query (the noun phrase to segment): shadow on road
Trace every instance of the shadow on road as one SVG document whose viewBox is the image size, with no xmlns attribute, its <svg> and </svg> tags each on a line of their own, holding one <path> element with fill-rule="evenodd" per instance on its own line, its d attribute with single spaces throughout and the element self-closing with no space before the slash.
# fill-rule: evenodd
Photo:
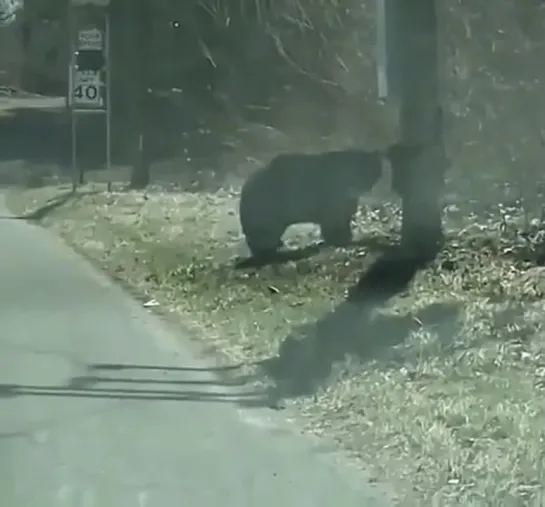
<svg viewBox="0 0 545 507">
<path fill-rule="evenodd" d="M 230 378 L 207 378 L 203 379 L 155 378 L 142 378 L 100 375 L 101 371 L 115 372 L 124 371 L 140 372 L 150 371 L 163 374 L 174 373 L 201 373 L 206 374 L 223 372 L 236 369 L 240 366 L 235 366 L 206 369 L 144 365 L 116 364 L 97 364 L 88 366 L 89 375 L 71 377 L 65 385 L 50 385 L 0 384 L 0 398 L 30 397 L 34 396 L 51 397 L 85 398 L 152 401 L 179 401 L 232 403 L 247 407 L 259 407 L 270 406 L 270 395 L 268 391 L 248 386 L 249 377 L 241 376 Z M 183 386 L 196 386 L 193 390 Z"/>
<path fill-rule="evenodd" d="M 247 406 L 267 406 L 266 399 L 258 393 L 251 392 L 247 393 L 227 393 L 190 390 L 176 392 L 169 390 L 145 389 L 99 388 L 77 388 L 58 386 L 45 386 L 12 384 L 0 384 L 0 398 L 5 398 L 29 396 L 56 397 L 85 398 L 114 399 L 120 400 L 125 399 L 146 401 L 183 401 L 206 402 L 224 402 L 240 404 Z"/>
<path fill-rule="evenodd" d="M 56 209 L 73 200 L 80 196 L 77 192 L 69 191 L 58 196 L 48 201 L 45 205 L 40 207 L 35 210 L 25 214 L 12 217 L 12 218 L 17 219 L 33 221 L 39 221 L 44 219 L 48 215 Z"/>
<path fill-rule="evenodd" d="M 146 370 L 168 372 L 168 371 L 183 372 L 223 372 L 239 370 L 243 365 L 243 364 L 205 368 L 187 367 L 170 367 L 158 365 L 139 365 L 119 363 L 96 363 L 87 367 L 91 371 L 111 371 L 134 370 Z"/>
<path fill-rule="evenodd" d="M 25 220 L 30 221 L 40 221 L 47 217 L 51 213 L 57 209 L 70 202 L 75 201 L 85 196 L 95 195 L 102 192 L 98 191 L 82 191 L 78 190 L 74 191 L 70 190 L 59 195 L 51 199 L 44 205 L 34 210 L 22 215 L 0 217 L 0 219 Z"/>
</svg>

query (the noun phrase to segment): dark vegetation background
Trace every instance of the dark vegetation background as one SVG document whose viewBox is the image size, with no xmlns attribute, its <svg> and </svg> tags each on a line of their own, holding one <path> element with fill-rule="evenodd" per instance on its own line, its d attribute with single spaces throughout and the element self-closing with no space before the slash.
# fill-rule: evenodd
<svg viewBox="0 0 545 507">
<path fill-rule="evenodd" d="M 130 101 L 139 85 L 154 90 L 148 95 L 146 123 L 151 141 L 149 147 L 155 161 L 155 176 L 166 172 L 174 179 L 204 171 L 211 180 L 243 172 L 280 151 L 314 151 L 358 145 L 383 146 L 396 138 L 395 107 L 384 107 L 376 101 L 374 57 L 374 2 L 319 0 L 191 1 L 157 0 L 152 2 L 112 1 L 112 63 L 115 161 L 120 164 L 131 163 L 131 129 L 135 123 Z M 450 0 L 440 3 L 443 100 L 446 113 L 448 151 L 454 164 L 448 179 L 456 182 L 456 190 L 481 201 L 497 202 L 497 191 L 523 193 L 528 205 L 535 198 L 542 172 L 545 92 L 542 84 L 545 56 L 544 5 L 536 0 L 495 2 Z M 4 49 L 2 55 L 3 80 L 27 90 L 58 95 L 65 94 L 68 51 L 65 1 L 26 0 L 25 12 L 16 25 L 2 31 Z M 42 122 L 18 120 L 9 127 L 13 148 L 24 129 L 40 129 L 34 159 L 40 149 L 48 156 L 68 163 L 68 119 L 52 121 L 48 114 L 49 127 L 44 138 Z M 80 151 L 90 168 L 103 164 L 101 118 L 94 117 L 82 126 L 91 142 Z M 23 23 L 27 24 L 26 59 L 21 49 Z M 135 66 L 143 73 L 135 77 Z"/>
</svg>

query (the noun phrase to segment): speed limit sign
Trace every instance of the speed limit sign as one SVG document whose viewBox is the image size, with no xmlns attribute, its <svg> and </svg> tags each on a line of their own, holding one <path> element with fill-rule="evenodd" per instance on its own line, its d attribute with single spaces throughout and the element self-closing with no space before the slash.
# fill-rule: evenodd
<svg viewBox="0 0 545 507">
<path fill-rule="evenodd" d="M 77 108 L 78 107 L 89 109 L 103 109 L 102 85 L 100 72 L 88 71 L 82 71 L 76 70 L 74 74 L 72 93 L 72 105 Z"/>
</svg>

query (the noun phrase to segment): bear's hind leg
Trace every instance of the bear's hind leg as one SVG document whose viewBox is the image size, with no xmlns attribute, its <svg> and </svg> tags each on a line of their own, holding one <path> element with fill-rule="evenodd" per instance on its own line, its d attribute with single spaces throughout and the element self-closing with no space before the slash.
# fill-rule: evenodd
<svg viewBox="0 0 545 507">
<path fill-rule="evenodd" d="M 321 236 L 325 243 L 334 246 L 345 246 L 350 244 L 353 240 L 353 235 L 351 225 L 352 218 L 356 214 L 358 207 L 358 198 L 349 198 L 335 201 L 329 208 L 329 212 L 324 216 L 320 222 Z"/>
<path fill-rule="evenodd" d="M 274 256 L 280 248 L 284 246 L 282 239 L 282 237 L 284 230 L 280 231 L 277 230 L 273 232 L 269 231 L 261 231 L 246 235 L 246 243 L 253 257 L 258 258 L 262 258 Z"/>
<path fill-rule="evenodd" d="M 333 246 L 345 246 L 350 244 L 353 240 L 353 236 L 351 226 L 351 218 L 345 219 L 341 222 L 333 223 L 324 223 L 320 224 L 321 234 L 322 238 L 326 244 Z"/>
</svg>

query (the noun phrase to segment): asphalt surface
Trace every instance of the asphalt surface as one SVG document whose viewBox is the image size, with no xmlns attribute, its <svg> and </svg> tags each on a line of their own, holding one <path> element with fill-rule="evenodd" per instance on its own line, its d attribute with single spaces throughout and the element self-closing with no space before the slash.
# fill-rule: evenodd
<svg viewBox="0 0 545 507">
<path fill-rule="evenodd" d="M 0 227 L 0 505 L 8 507 L 248 507 L 381 507 L 389 505 L 382 493 L 386 490 L 369 484 L 363 475 L 333 451 L 330 446 L 299 434 L 280 412 L 260 406 L 260 393 L 250 386 L 228 386 L 212 369 L 210 363 L 197 357 L 190 343 L 183 339 L 45 230 L 21 220 L 1 218 Z M 0 195 L 0 215 L 8 215 Z M 242 407 L 240 401 L 257 404 Z"/>
</svg>

